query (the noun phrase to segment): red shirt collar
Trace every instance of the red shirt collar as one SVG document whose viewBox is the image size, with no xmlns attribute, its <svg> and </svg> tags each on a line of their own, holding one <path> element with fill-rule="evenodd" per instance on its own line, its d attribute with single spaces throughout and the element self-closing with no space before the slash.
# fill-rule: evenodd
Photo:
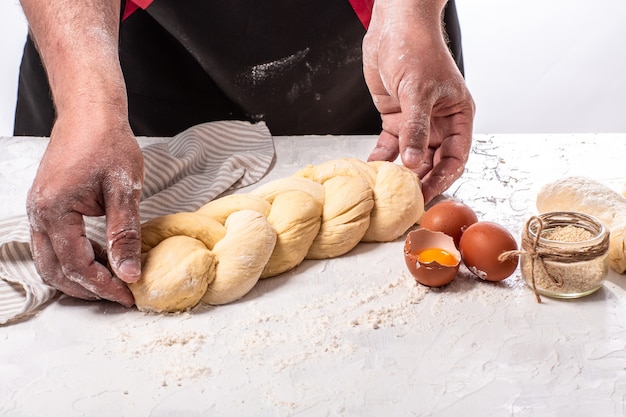
<svg viewBox="0 0 626 417">
<path fill-rule="evenodd" d="M 368 29 L 371 18 L 374 0 L 349 0 L 350 4 L 365 28 Z M 123 16 L 123 20 L 127 18 L 139 8 L 140 8 L 145 10 L 154 0 L 127 0 Z"/>
</svg>

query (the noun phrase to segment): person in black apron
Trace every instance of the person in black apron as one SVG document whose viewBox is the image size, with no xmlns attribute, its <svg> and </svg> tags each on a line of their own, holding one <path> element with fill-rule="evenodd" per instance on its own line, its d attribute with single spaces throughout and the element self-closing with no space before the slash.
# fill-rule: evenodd
<svg viewBox="0 0 626 417">
<path fill-rule="evenodd" d="M 28 36 L 20 69 L 14 135 L 51 136 L 27 199 L 33 260 L 44 281 L 70 296 L 87 299 L 106 299 L 130 306 L 135 302 L 125 283 L 137 281 L 141 277 L 139 205 L 143 175 L 143 157 L 134 136 L 171 136 L 202 122 L 235 119 L 266 123 L 272 135 L 337 134 L 381 134 L 369 159 L 393 161 L 400 154 L 403 163 L 421 177 L 425 203 L 444 190 L 462 174 L 470 150 L 474 104 L 464 82 L 459 30 L 453 0 L 375 0 L 368 31 L 352 7 L 360 0 L 252 1 L 157 0 L 126 18 L 119 26 L 117 1 L 53 2 L 21 0 L 33 37 Z M 109 270 L 97 261 L 84 231 L 84 216 L 106 216 Z M 441 15 L 445 15 L 446 42 L 441 30 Z M 32 39 L 37 39 L 42 60 Z M 56 104 L 50 100 L 54 89 Z"/>
<path fill-rule="evenodd" d="M 139 9 L 120 25 L 120 58 L 128 92 L 130 124 L 135 135 L 165 137 L 174 135 L 193 125 L 208 121 L 233 119 L 266 122 L 273 135 L 332 134 L 379 134 L 381 129 L 380 115 L 373 103 L 363 76 L 362 43 L 366 30 L 347 0 L 315 0 L 309 8 L 296 1 L 251 2 L 243 0 L 231 0 L 227 2 L 208 2 L 201 0 L 156 0 L 145 10 Z M 20 72 L 14 128 L 14 136 L 49 136 L 54 122 L 55 114 L 46 74 L 33 41 L 29 35 L 25 46 Z M 459 23 L 454 0 L 446 5 L 444 19 L 450 49 L 460 71 L 464 72 Z"/>
</svg>

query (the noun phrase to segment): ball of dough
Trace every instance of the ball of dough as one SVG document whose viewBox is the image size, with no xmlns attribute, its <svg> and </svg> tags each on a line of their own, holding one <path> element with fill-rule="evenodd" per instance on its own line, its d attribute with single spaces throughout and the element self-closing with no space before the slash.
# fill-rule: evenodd
<svg viewBox="0 0 626 417">
<path fill-rule="evenodd" d="M 142 276 L 140 280 L 128 285 L 134 297 L 137 308 L 142 311 L 161 312 L 170 312 L 183 311 L 193 307 L 198 303 L 206 291 L 209 283 L 215 276 L 215 267 L 216 259 L 203 243 L 197 239 L 186 236 L 174 236 L 164 240 L 145 254 L 142 264 Z"/>
<path fill-rule="evenodd" d="M 616 191 L 593 179 L 579 176 L 572 176 L 559 179 L 542 187 L 537 196 L 536 204 L 538 211 L 542 213 L 552 211 L 577 211 L 591 215 L 599 219 L 610 231 L 609 259 L 611 268 L 620 273 L 626 272 L 626 199 Z"/>
<path fill-rule="evenodd" d="M 537 209 L 541 213 L 552 211 L 568 211 L 573 210 L 589 214 L 597 218 L 608 226 L 613 223 L 615 218 L 622 216 L 626 207 L 626 200 L 620 194 L 594 179 L 578 176 L 569 176 L 543 185 L 537 195 L 536 202 Z"/>
</svg>

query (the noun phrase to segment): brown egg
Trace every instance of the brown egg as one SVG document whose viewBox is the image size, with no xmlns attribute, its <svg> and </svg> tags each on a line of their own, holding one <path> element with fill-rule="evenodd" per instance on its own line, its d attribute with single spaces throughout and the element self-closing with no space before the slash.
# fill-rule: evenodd
<svg viewBox="0 0 626 417">
<path fill-rule="evenodd" d="M 478 219 L 474 211 L 468 206 L 461 202 L 453 200 L 445 200 L 434 205 L 425 212 L 420 222 L 420 226 L 429 230 L 442 232 L 447 235 L 452 237 L 457 248 L 458 248 L 461 237 L 464 231 L 472 224 L 476 223 Z"/>
<path fill-rule="evenodd" d="M 404 254 L 406 265 L 416 281 L 424 285 L 432 287 L 439 287 L 447 284 L 453 280 L 457 273 L 460 265 L 461 255 L 455 246 L 452 238 L 440 232 L 434 232 L 423 228 L 419 228 L 408 233 L 404 247 Z"/>
<path fill-rule="evenodd" d="M 516 270 L 518 263 L 518 257 L 517 254 L 501 262 L 498 258 L 503 252 L 514 251 L 518 249 L 517 242 L 509 231 L 497 223 L 485 221 L 481 221 L 473 224 L 466 229 L 461 238 L 459 246 L 463 262 L 471 272 L 483 280 L 494 281 L 500 281 L 510 276 Z"/>
</svg>

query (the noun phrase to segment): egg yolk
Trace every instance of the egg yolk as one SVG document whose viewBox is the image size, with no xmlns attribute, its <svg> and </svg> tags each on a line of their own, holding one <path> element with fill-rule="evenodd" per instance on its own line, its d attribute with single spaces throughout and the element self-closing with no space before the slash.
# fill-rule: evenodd
<svg viewBox="0 0 626 417">
<path fill-rule="evenodd" d="M 421 251 L 418 255 L 420 262 L 425 263 L 437 262 L 441 265 L 448 266 L 454 266 L 458 263 L 458 259 L 453 255 L 447 251 L 443 249 L 437 248 L 432 248 Z"/>
</svg>

